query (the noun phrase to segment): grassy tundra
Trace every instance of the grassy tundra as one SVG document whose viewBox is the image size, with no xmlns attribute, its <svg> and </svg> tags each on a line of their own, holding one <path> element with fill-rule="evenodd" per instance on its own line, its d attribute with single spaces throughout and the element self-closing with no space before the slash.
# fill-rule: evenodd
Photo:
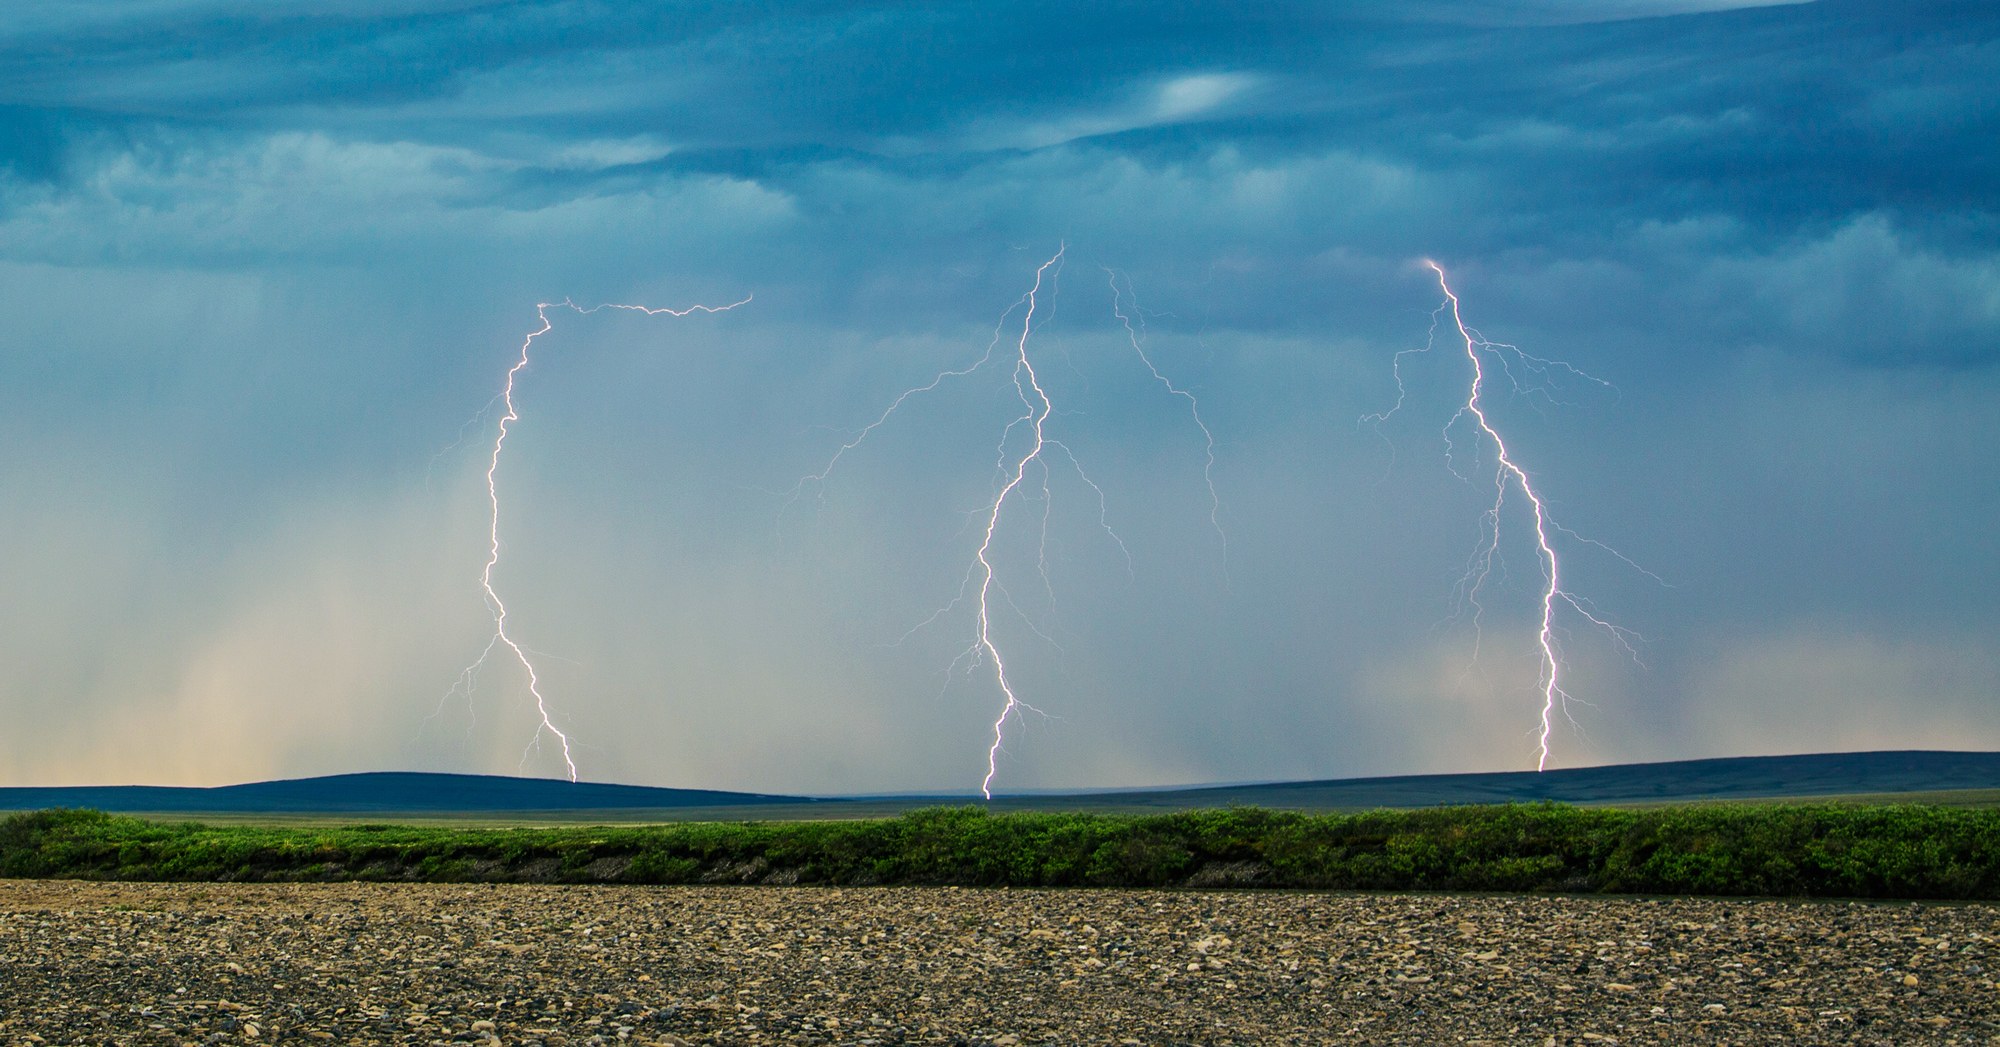
<svg viewBox="0 0 2000 1047">
<path fill-rule="evenodd" d="M 2000 810 L 1914 805 L 1756 804 L 1609 809 L 1543 803 L 1321 815 L 1242 808 L 1141 816 L 1046 813 L 990 814 L 975 807 L 937 808 L 871 821 L 689 823 L 651 826 L 492 829 L 366 825 L 326 828 L 165 823 L 88 811 L 39 811 L 0 819 L 0 877 L 167 881 L 453 881 L 1151 887 L 1163 886 L 1974 899 L 2000 899 Z"/>
</svg>

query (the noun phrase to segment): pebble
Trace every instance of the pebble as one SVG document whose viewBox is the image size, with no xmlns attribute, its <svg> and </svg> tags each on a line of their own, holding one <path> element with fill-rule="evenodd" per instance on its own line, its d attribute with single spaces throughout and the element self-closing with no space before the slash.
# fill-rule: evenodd
<svg viewBox="0 0 2000 1047">
<path fill-rule="evenodd" d="M 261 885 L 0 881 L 0 1044 L 30 1043 L 634 1045 L 793 1044 L 984 1047 L 1084 1044 L 1871 1044 L 2000 1042 L 2000 990 L 1992 976 L 2000 945 L 2000 906 L 1883 903 L 1307 893 L 371 884 Z"/>
</svg>

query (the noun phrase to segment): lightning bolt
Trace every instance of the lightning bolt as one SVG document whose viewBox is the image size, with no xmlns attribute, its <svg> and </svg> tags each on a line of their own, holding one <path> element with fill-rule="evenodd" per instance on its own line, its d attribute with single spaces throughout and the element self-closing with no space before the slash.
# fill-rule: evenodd
<svg viewBox="0 0 2000 1047">
<path fill-rule="evenodd" d="M 1462 598 L 1472 609 L 1476 637 L 1483 612 L 1480 597 L 1500 556 L 1501 522 L 1511 492 L 1518 491 L 1530 511 L 1537 560 L 1540 570 L 1539 623 L 1536 635 L 1540 666 L 1538 685 L 1540 700 L 1536 770 L 1547 769 L 1555 715 L 1575 699 L 1564 689 L 1564 663 L 1557 619 L 1559 608 L 1567 607 L 1589 624 L 1607 632 L 1622 650 L 1636 659 L 1636 634 L 1604 619 L 1583 599 L 1565 589 L 1557 536 L 1592 545 L 1658 582 L 1659 577 L 1600 542 L 1578 535 L 1554 522 L 1545 499 L 1526 470 L 1518 462 L 1485 407 L 1489 363 L 1497 367 L 1517 391 L 1522 388 L 1514 371 L 1518 367 L 1540 377 L 1558 372 L 1609 387 L 1605 383 L 1565 363 L 1532 356 L 1511 345 L 1489 341 L 1465 321 L 1460 300 L 1439 263 L 1425 259 L 1445 299 L 1433 313 L 1431 335 L 1422 348 L 1398 351 L 1393 365 L 1399 395 L 1390 410 L 1363 419 L 1381 424 L 1401 410 L 1408 396 L 1401 369 L 1406 355 L 1428 352 L 1435 344 L 1439 327 L 1448 320 L 1470 366 L 1471 378 L 1465 399 L 1444 427 L 1448 457 L 1456 455 L 1450 432 L 1463 419 L 1470 419 L 1476 440 L 1492 445 L 1494 457 L 1494 501 L 1481 515 L 1481 540 L 1469 560 L 1467 574 L 1458 587 Z"/>
<path fill-rule="evenodd" d="M 996 562 L 995 544 L 1023 490 L 1038 475 L 1043 508 L 1039 522 L 1043 541 L 1039 572 L 1044 589 L 1051 587 L 1046 556 L 1050 498 L 1051 457 L 1063 461 L 1098 498 L 1099 525 L 1131 565 L 1130 551 L 1111 526 L 1103 489 L 1086 474 L 1072 449 L 1050 432 L 1048 423 L 1056 408 L 1029 348 L 1043 304 L 1066 260 L 1067 244 L 1036 268 L 1032 286 L 1002 315 L 982 356 L 968 366 L 939 372 L 926 383 L 902 391 L 883 411 L 837 448 L 823 469 L 801 479 L 791 490 L 788 506 L 808 490 L 821 491 L 839 462 L 890 420 L 904 404 L 955 379 L 966 377 L 1005 360 L 1021 410 L 1004 425 L 996 450 L 994 495 L 973 512 L 980 539 L 954 598 L 912 629 L 904 638 L 935 623 L 964 603 L 974 607 L 971 642 L 952 662 L 947 678 L 961 666 L 988 665 L 1002 701 L 990 729 L 981 793 L 989 800 L 1009 727 L 1025 712 L 1042 712 L 1023 698 L 994 627 L 1000 601 L 1012 606 Z M 1107 269 L 1113 296 L 1113 312 L 1126 331 L 1130 345 L 1154 380 L 1188 403 L 1191 415 L 1206 442 L 1207 456 L 1204 473 L 1211 499 L 1211 519 L 1227 547 L 1220 523 L 1221 506 L 1212 477 L 1215 441 L 1193 394 L 1174 383 L 1146 353 L 1136 304 L 1128 315 L 1125 304 L 1131 293 L 1128 280 L 1121 286 L 1119 275 Z M 1054 640 L 1028 620 L 1027 627 L 1045 642 Z M 1018 327 L 1009 326 L 1018 310 Z"/>
<path fill-rule="evenodd" d="M 1210 500 L 1210 521 L 1221 542 L 1225 574 L 1228 557 L 1228 536 L 1221 522 L 1222 506 L 1212 473 L 1216 462 L 1216 441 L 1213 433 L 1201 416 L 1199 401 L 1192 392 L 1178 386 L 1157 367 L 1144 348 L 1144 321 L 1128 276 L 1122 289 L 1119 282 L 1120 274 L 1107 268 L 1106 272 L 1113 296 L 1113 313 L 1125 330 L 1130 346 L 1149 373 L 1170 395 L 1186 401 L 1192 422 L 1202 435 L 1205 444 L 1203 474 Z M 1124 312 L 1124 301 L 1129 294 L 1134 298 L 1133 313 L 1139 319 L 1135 328 L 1134 318 Z"/>
<path fill-rule="evenodd" d="M 1013 473 L 992 501 L 976 560 L 982 574 L 977 599 L 977 645 L 991 660 L 996 681 L 1006 700 L 993 724 L 993 740 L 988 751 L 987 772 L 981 783 L 982 795 L 990 801 L 992 781 L 997 774 L 997 757 L 1003 745 L 1006 723 L 1022 708 L 1034 709 L 1020 700 L 1008 678 L 1002 655 L 991 634 L 991 601 L 995 572 L 989 553 L 1007 501 L 1022 484 L 1031 463 L 1037 462 L 1049 443 L 1044 426 L 1054 407 L 1035 372 L 1027 347 L 1044 278 L 1065 256 L 1061 247 L 1055 255 L 1037 269 L 1033 285 L 1024 298 L 1026 303 L 1016 348 L 1012 380 L 1024 406 L 1025 414 L 1009 422 L 1002 439 L 1017 425 L 1028 424 L 1032 430 L 1031 448 L 1015 462 Z"/>
<path fill-rule="evenodd" d="M 502 454 L 512 424 L 521 420 L 514 396 L 518 377 L 528 367 L 535 340 L 554 328 L 548 310 L 562 307 L 583 316 L 609 309 L 680 318 L 697 313 L 718 313 L 732 310 L 752 300 L 748 297 L 725 306 L 694 305 L 684 309 L 660 308 L 610 302 L 583 308 L 567 297 L 560 302 L 536 304 L 539 326 L 524 337 L 518 358 L 506 372 L 501 394 L 495 400 L 504 405 L 485 475 L 489 504 L 488 556 L 479 578 L 484 600 L 492 616 L 494 631 L 481 655 L 464 669 L 448 695 L 462 689 L 469 695 L 478 672 L 502 646 L 523 669 L 539 720 L 534 733 L 523 752 L 523 761 L 538 748 L 545 734 L 558 740 L 570 782 L 579 779 L 570 737 L 554 724 L 536 667 L 527 650 L 508 632 L 508 610 L 494 584 L 494 573 L 501 559 L 499 473 Z"/>
</svg>

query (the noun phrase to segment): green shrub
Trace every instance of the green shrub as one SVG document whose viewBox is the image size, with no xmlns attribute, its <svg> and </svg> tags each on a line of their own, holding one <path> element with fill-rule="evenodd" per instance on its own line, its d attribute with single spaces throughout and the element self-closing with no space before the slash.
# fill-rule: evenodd
<svg viewBox="0 0 2000 1047">
<path fill-rule="evenodd" d="M 1209 868 L 1254 867 L 1260 886 L 1330 889 L 1539 891 L 1929 898 L 2000 898 L 2000 810 L 1911 806 L 1699 805 L 1633 811 L 1540 803 L 1324 816 L 1241 808 L 1138 817 L 1037 813 L 994 815 L 978 807 L 933 808 L 879 821 L 697 824 L 642 827 L 483 830 L 365 825 L 326 830 L 164 824 L 88 811 L 40 811 L 0 818 L 0 875 L 145 880 L 609 880 L 650 883 L 757 880 L 774 869 L 802 883 L 1148 887 L 1183 884 Z"/>
</svg>

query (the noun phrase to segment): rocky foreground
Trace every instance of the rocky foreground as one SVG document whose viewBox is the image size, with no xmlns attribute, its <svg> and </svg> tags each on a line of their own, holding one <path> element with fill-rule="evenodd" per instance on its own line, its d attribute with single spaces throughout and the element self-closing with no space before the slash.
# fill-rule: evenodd
<svg viewBox="0 0 2000 1047">
<path fill-rule="evenodd" d="M 119 884 L 0 881 L 0 1043 L 103 1044 L 273 1043 L 432 1044 L 1227 1044 L 2000 1043 L 2000 906 L 1324 894 L 1002 890 L 503 886 Z"/>
</svg>

